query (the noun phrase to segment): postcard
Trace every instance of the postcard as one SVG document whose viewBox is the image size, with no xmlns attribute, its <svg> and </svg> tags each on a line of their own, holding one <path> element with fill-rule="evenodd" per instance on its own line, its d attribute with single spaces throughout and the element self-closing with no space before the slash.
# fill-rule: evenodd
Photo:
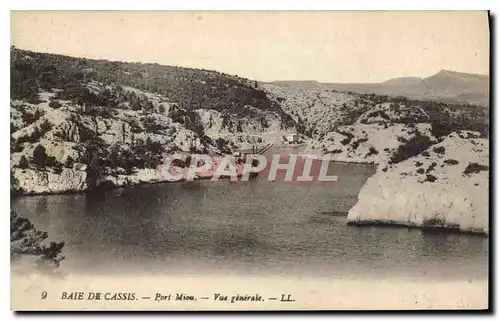
<svg viewBox="0 0 500 321">
<path fill-rule="evenodd" d="M 306 311 L 409 310 L 489 310 L 489 278 L 490 88 L 490 16 L 486 11 L 11 11 L 10 63 L 11 309 L 15 311 Z"/>
</svg>

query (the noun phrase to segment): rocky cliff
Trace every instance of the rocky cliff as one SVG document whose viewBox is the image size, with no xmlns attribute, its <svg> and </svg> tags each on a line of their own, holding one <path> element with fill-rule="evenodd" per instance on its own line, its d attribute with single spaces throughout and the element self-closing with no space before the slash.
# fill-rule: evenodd
<svg viewBox="0 0 500 321">
<path fill-rule="evenodd" d="M 231 152 L 233 148 L 265 143 L 267 133 L 272 136 L 295 131 L 295 122 L 252 81 L 212 71 L 145 64 L 137 64 L 91 60 L 19 50 L 14 47 L 11 51 L 11 186 L 14 193 L 28 194 L 78 192 L 103 186 L 108 187 L 167 181 L 158 170 L 164 157 L 173 153 L 201 153 L 215 156 Z"/>
<path fill-rule="evenodd" d="M 319 151 L 323 154 L 330 154 L 330 159 L 335 161 L 346 162 L 380 164 L 389 162 L 400 153 L 402 148 L 412 142 L 419 140 L 421 151 L 437 141 L 432 132 L 432 125 L 426 121 L 430 121 L 428 114 L 421 107 L 409 107 L 386 102 L 374 106 L 359 116 L 352 125 L 340 126 L 324 135 L 316 141 L 312 141 L 308 147 L 308 151 Z"/>
<path fill-rule="evenodd" d="M 470 110 L 445 106 L 438 110 L 425 105 L 416 105 L 409 101 L 397 103 L 387 102 L 371 105 L 351 125 L 341 125 L 311 141 L 305 153 L 329 155 L 332 161 L 379 164 L 378 169 L 375 175 L 369 179 L 358 196 L 358 203 L 350 210 L 347 221 L 351 224 L 395 224 L 428 228 L 447 228 L 473 232 L 488 233 L 488 216 L 489 142 L 487 138 L 488 120 L 484 115 L 479 117 L 481 109 Z M 481 128 L 481 133 L 462 129 Z"/>
<path fill-rule="evenodd" d="M 463 131 L 456 133 L 451 133 L 440 142 L 430 147 L 418 155 L 409 158 L 401 162 L 379 169 L 375 175 L 370 177 L 358 196 L 359 201 L 349 212 L 346 222 L 354 224 L 396 224 L 428 228 L 446 228 L 472 232 L 488 233 L 489 179 L 489 143 L 487 139 L 480 138 L 478 133 Z"/>
</svg>

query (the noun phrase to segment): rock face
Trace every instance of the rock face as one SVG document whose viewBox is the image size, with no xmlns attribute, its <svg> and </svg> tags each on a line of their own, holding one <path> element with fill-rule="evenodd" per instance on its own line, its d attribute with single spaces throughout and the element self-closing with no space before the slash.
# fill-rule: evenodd
<svg viewBox="0 0 500 321">
<path fill-rule="evenodd" d="M 248 147 L 248 145 L 253 145 L 262 144 L 267 136 L 272 136 L 273 134 L 284 135 L 289 132 L 296 132 L 295 126 L 285 125 L 279 116 L 273 113 L 262 111 L 247 107 L 252 110 L 252 116 L 248 116 L 244 117 L 233 115 L 224 114 L 215 110 L 198 109 L 194 111 L 197 116 L 199 123 L 202 127 L 205 134 L 213 140 L 222 139 L 228 142 L 234 147 Z"/>
<path fill-rule="evenodd" d="M 452 133 L 439 143 L 434 145 L 419 155 L 384 168 L 379 168 L 376 174 L 370 178 L 362 189 L 358 197 L 359 201 L 348 213 L 347 222 L 353 224 L 397 224 L 420 227 L 441 227 L 473 232 L 488 233 L 488 226 L 489 140 L 480 138 L 477 133 L 465 131 L 457 133 Z"/>
<path fill-rule="evenodd" d="M 305 133 L 312 136 L 325 134 L 332 130 L 335 126 L 345 123 L 350 124 L 355 121 L 366 107 L 367 102 L 360 99 L 357 96 L 346 93 L 317 89 L 305 90 L 276 86 L 268 84 L 261 84 L 262 88 L 267 92 L 269 97 L 281 104 L 283 110 L 289 114 L 296 122 L 302 126 Z"/>
<path fill-rule="evenodd" d="M 202 139 L 202 133 L 196 133 L 168 116 L 169 110 L 183 116 L 184 111 L 173 108 L 161 110 L 157 96 L 134 89 L 122 89 L 116 93 L 126 95 L 131 92 L 149 102 L 147 111 L 140 109 L 134 110 L 123 104 L 114 108 L 103 106 L 88 106 L 78 104 L 70 100 L 56 99 L 58 92 L 43 92 L 39 94 L 39 101 L 35 103 L 18 100 L 11 100 L 11 169 L 12 191 L 23 194 L 40 194 L 49 193 L 80 192 L 97 187 L 103 183 L 121 186 L 166 181 L 157 174 L 156 168 L 161 165 L 162 157 L 174 152 L 184 152 L 217 153 L 220 149 L 211 141 Z M 98 95 L 107 90 L 114 94 L 113 88 L 93 81 L 85 86 Z M 118 172 L 121 176 L 111 175 Z"/>
<path fill-rule="evenodd" d="M 408 107 L 404 105 L 386 102 L 378 104 L 361 114 L 352 125 L 340 126 L 324 135 L 316 141 L 312 141 L 308 147 L 308 151 L 318 151 L 324 154 L 330 154 L 330 159 L 334 161 L 361 163 L 380 164 L 389 162 L 401 146 L 414 139 L 428 140 L 429 145 L 438 142 L 432 133 L 431 124 L 424 122 L 429 120 L 428 114 L 420 107 L 416 106 Z"/>
<path fill-rule="evenodd" d="M 77 166 L 74 168 L 63 168 L 61 173 L 57 173 L 30 169 L 25 169 L 13 168 L 13 175 L 16 181 L 15 186 L 16 188 L 21 190 L 24 194 L 35 194 L 71 192 L 79 192 L 87 190 L 92 184 L 86 170 L 82 170 Z M 82 168 L 86 168 L 83 164 Z"/>
<path fill-rule="evenodd" d="M 438 101 L 429 101 L 427 96 L 423 101 L 410 99 L 406 97 L 398 97 L 381 95 L 357 93 L 354 91 L 331 88 L 315 88 L 315 86 L 302 88 L 297 88 L 293 86 L 277 86 L 270 84 L 260 84 L 260 88 L 266 91 L 268 97 L 281 105 L 282 109 L 286 112 L 296 121 L 299 131 L 317 140 L 321 140 L 322 136 L 336 130 L 341 126 L 360 124 L 393 123 L 432 123 L 449 124 L 454 130 L 461 129 L 479 131 L 485 134 L 489 116 L 488 108 L 456 104 L 449 104 Z"/>
<path fill-rule="evenodd" d="M 296 124 L 277 102 L 268 98 L 266 92 L 259 88 L 258 82 L 214 71 L 152 64 L 113 62 L 26 51 L 11 47 L 11 164 L 12 190 L 19 193 L 55 193 L 67 191 L 82 191 L 96 187 L 102 183 L 120 186 L 131 184 L 162 181 L 155 172 L 164 157 L 174 153 L 199 153 L 214 156 L 232 152 L 233 148 L 269 142 L 266 133 L 274 139 L 296 131 Z"/>
<path fill-rule="evenodd" d="M 431 141 L 436 141 L 431 133 L 429 124 L 424 123 L 412 124 L 384 123 L 386 124 L 363 124 L 344 126 L 339 127 L 338 129 L 327 134 L 319 142 L 313 142 L 308 146 L 308 150 L 313 151 L 320 151 L 325 154 L 329 154 L 332 161 L 375 164 L 384 164 L 388 162 L 400 146 L 419 135 L 426 137 Z"/>
<path fill-rule="evenodd" d="M 138 184 L 164 182 L 170 181 L 158 171 L 165 156 L 175 153 L 201 153 L 216 156 L 222 153 L 230 153 L 232 148 L 264 143 L 266 134 L 278 134 L 296 130 L 294 126 L 283 122 L 280 114 L 267 110 L 260 110 L 251 106 L 244 106 L 248 111 L 239 114 L 223 113 L 210 109 L 185 110 L 168 101 L 166 97 L 130 87 L 111 86 L 93 81 L 86 83 L 80 83 L 76 89 L 64 91 L 56 90 L 38 93 L 37 102 L 11 99 L 11 168 L 12 190 L 17 193 L 30 194 L 80 192 L 95 188 L 101 185 L 119 187 Z"/>
</svg>

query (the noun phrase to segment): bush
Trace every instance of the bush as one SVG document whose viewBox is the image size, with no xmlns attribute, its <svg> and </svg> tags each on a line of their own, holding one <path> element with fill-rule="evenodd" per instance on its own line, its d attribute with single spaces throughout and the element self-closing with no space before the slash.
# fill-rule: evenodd
<svg viewBox="0 0 500 321">
<path fill-rule="evenodd" d="M 422 227 L 441 227 L 445 226 L 446 222 L 445 218 L 440 216 L 441 215 L 435 215 L 435 216 L 430 218 L 424 219 L 422 223 Z"/>
<path fill-rule="evenodd" d="M 68 168 L 72 168 L 74 164 L 74 159 L 70 156 L 69 155 L 66 159 L 64 166 Z"/>
<path fill-rule="evenodd" d="M 123 148 L 118 144 L 113 145 L 108 153 L 101 162 L 100 166 L 119 167 L 124 168 L 128 175 L 133 174 L 136 168 L 156 168 L 161 162 L 164 150 L 163 146 L 158 142 L 154 142 L 148 137 L 146 141 L 138 140 L 136 144 L 130 147 L 130 149 Z"/>
<path fill-rule="evenodd" d="M 46 133 L 52 129 L 53 126 L 54 125 L 47 120 L 43 120 L 45 121 L 41 123 L 43 124 L 40 124 L 40 131 L 42 137 L 45 133 Z"/>
<path fill-rule="evenodd" d="M 49 107 L 54 108 L 52 109 L 57 109 L 61 107 L 63 105 L 57 100 L 51 100 L 49 103 Z"/>
<path fill-rule="evenodd" d="M 46 133 L 52 129 L 53 125 L 54 124 L 52 124 L 46 120 L 39 126 L 41 127 L 35 127 L 32 133 L 28 136 L 20 137 L 18 140 L 20 144 L 24 143 L 25 142 L 35 143 L 41 139 L 45 134 Z"/>
<path fill-rule="evenodd" d="M 422 168 L 419 168 L 419 170 L 418 168 L 416 172 L 420 174 L 422 174 L 426 171 Z"/>
<path fill-rule="evenodd" d="M 132 133 L 140 133 L 144 132 L 144 130 L 140 125 L 135 122 L 131 122 L 127 123 L 129 124 L 131 128 L 130 129 Z"/>
<path fill-rule="evenodd" d="M 438 146 L 440 147 L 434 147 L 433 150 L 435 153 L 441 154 L 444 154 L 445 150 L 446 149 L 442 146 Z"/>
<path fill-rule="evenodd" d="M 43 135 L 39 128 L 37 127 L 36 126 L 30 136 L 25 137 L 26 141 L 30 142 L 31 143 L 36 143 Z"/>
<path fill-rule="evenodd" d="M 229 154 L 231 151 L 229 147 L 229 141 L 226 140 L 222 138 L 219 138 L 214 141 L 216 147 L 223 153 Z"/>
<path fill-rule="evenodd" d="M 29 163 L 27 159 L 23 154 L 20 159 L 18 167 L 22 169 L 27 169 L 29 167 Z"/>
<path fill-rule="evenodd" d="M 425 181 L 430 182 L 435 182 L 437 179 L 434 175 L 428 174 L 427 173 Z"/>
<path fill-rule="evenodd" d="M 10 132 L 11 134 L 17 131 L 18 130 L 20 129 L 15 125 L 15 124 L 11 122 L 10 125 Z"/>
<path fill-rule="evenodd" d="M 434 137 L 439 138 L 440 138 L 449 134 L 457 128 L 457 127 L 452 124 L 448 122 L 440 121 L 436 121 L 431 123 L 431 133 Z"/>
<path fill-rule="evenodd" d="M 54 137 L 58 138 L 62 141 L 70 141 L 71 139 L 69 130 L 67 131 L 60 128 L 59 130 L 54 132 L 53 135 Z"/>
<path fill-rule="evenodd" d="M 452 159 L 447 159 L 443 161 L 444 164 L 451 165 L 456 165 L 460 163 L 456 160 Z"/>
<path fill-rule="evenodd" d="M 44 114 L 43 112 L 38 109 L 37 108 L 34 114 L 29 113 L 22 109 L 21 112 L 21 117 L 23 121 L 26 125 L 29 125 L 33 123 L 43 116 Z"/>
<path fill-rule="evenodd" d="M 411 157 L 418 155 L 424 151 L 432 145 L 432 141 L 426 136 L 422 135 L 417 131 L 413 137 L 404 144 L 401 144 L 391 157 L 390 162 L 391 164 L 395 164 L 405 160 Z"/>
<path fill-rule="evenodd" d="M 21 152 L 24 148 L 21 139 L 15 139 L 11 137 L 11 145 L 10 143 L 11 148 L 10 149 L 11 153 Z"/>
<path fill-rule="evenodd" d="M 489 167 L 485 165 L 481 165 L 477 163 L 469 163 L 463 173 L 465 175 L 474 174 L 472 173 L 476 174 L 482 171 L 486 171 L 490 168 Z"/>
<path fill-rule="evenodd" d="M 64 167 L 62 163 L 57 161 L 56 161 L 52 164 L 51 164 L 54 170 L 54 173 L 59 174 L 61 174 L 63 170 L 63 166 Z"/>
<path fill-rule="evenodd" d="M 438 165 L 436 164 L 438 163 L 434 162 L 427 168 L 426 173 L 432 172 L 431 171 Z"/>
<path fill-rule="evenodd" d="M 144 127 L 146 132 L 149 132 L 158 133 L 163 130 L 167 128 L 168 127 L 166 127 L 160 123 L 157 123 L 155 119 L 152 117 L 145 117 L 143 120 L 143 125 Z"/>
<path fill-rule="evenodd" d="M 386 120 L 390 120 L 390 117 L 384 112 L 386 111 L 380 110 L 376 110 L 378 111 L 369 112 L 371 113 L 367 114 L 367 118 L 371 118 L 374 117 L 374 118 L 379 116 L 384 119 Z"/>
<path fill-rule="evenodd" d="M 360 139 L 357 139 L 359 140 L 353 142 L 351 146 L 355 151 L 358 148 L 361 143 L 368 141 L 368 139 L 364 138 Z"/>
<path fill-rule="evenodd" d="M 37 145 L 37 146 L 34 150 L 32 159 L 31 160 L 32 164 L 33 164 L 39 169 L 45 168 L 46 164 L 47 155 L 46 153 L 46 149 L 41 145 Z"/>
<path fill-rule="evenodd" d="M 373 146 L 369 148 L 369 151 L 366 156 L 377 155 L 379 153 L 378 150 L 376 150 Z"/>
<path fill-rule="evenodd" d="M 56 158 L 52 156 L 48 156 L 46 153 L 46 149 L 41 145 L 37 145 L 35 148 L 33 152 L 33 157 L 31 158 L 31 162 L 38 170 L 44 169 L 47 167 L 53 167 L 57 169 L 55 170 L 59 170 L 62 166 L 62 164 L 56 160 Z"/>
<path fill-rule="evenodd" d="M 354 137 L 354 135 L 348 132 L 338 132 L 341 134 L 345 136 L 348 136 L 340 142 L 343 143 L 341 144 L 345 145 L 349 144 Z"/>
</svg>

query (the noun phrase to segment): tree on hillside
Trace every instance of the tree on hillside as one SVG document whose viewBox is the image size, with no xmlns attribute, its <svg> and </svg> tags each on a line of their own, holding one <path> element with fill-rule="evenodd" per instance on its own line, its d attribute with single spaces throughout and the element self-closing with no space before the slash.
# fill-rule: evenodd
<svg viewBox="0 0 500 321">
<path fill-rule="evenodd" d="M 47 158 L 46 149 L 41 145 L 37 145 L 33 152 L 33 156 L 31 159 L 31 163 L 39 169 L 45 168 L 47 164 Z"/>
<path fill-rule="evenodd" d="M 29 167 L 29 163 L 25 156 L 23 155 L 22 155 L 19 162 L 19 168 L 24 169 L 28 168 Z"/>
</svg>

